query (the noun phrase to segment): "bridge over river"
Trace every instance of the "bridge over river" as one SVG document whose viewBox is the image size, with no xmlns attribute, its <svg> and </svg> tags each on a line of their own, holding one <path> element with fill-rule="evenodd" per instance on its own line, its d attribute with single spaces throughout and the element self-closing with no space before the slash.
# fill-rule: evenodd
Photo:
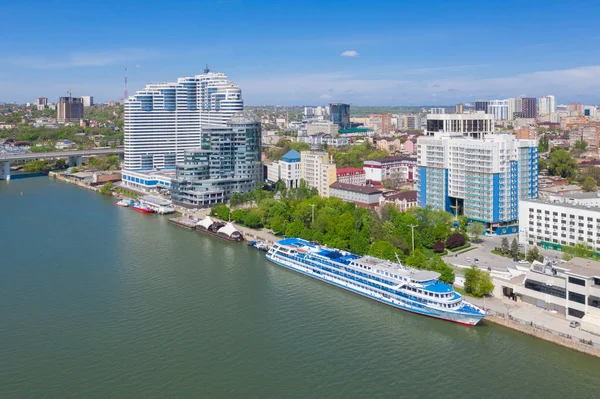
<svg viewBox="0 0 600 399">
<path fill-rule="evenodd" d="M 0 154 L 0 180 L 10 180 L 10 165 L 11 161 L 29 160 L 38 159 L 49 159 L 68 158 L 69 162 L 69 166 L 77 166 L 81 165 L 83 156 L 84 157 L 99 155 L 111 155 L 116 154 L 120 155 L 124 153 L 124 148 L 102 148 L 87 150 L 74 150 L 45 152 L 36 152 L 20 153 L 16 154 L 12 153 L 4 153 Z"/>
</svg>

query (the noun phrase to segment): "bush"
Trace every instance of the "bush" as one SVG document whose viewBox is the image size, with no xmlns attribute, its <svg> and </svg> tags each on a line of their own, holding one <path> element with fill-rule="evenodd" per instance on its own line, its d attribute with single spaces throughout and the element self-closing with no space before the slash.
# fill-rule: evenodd
<svg viewBox="0 0 600 399">
<path fill-rule="evenodd" d="M 449 250 L 450 249 L 458 247 L 465 245 L 465 240 L 464 236 L 460 233 L 457 232 L 452 234 L 446 239 L 446 246 Z"/>
<path fill-rule="evenodd" d="M 437 240 L 433 246 L 433 251 L 437 253 L 441 253 L 444 252 L 445 246 L 443 242 L 439 240 Z"/>
<path fill-rule="evenodd" d="M 114 187 L 113 183 L 111 182 L 107 182 L 99 190 L 101 194 L 106 195 L 112 195 L 112 191 Z"/>
<path fill-rule="evenodd" d="M 491 280 L 490 274 L 479 269 L 474 265 L 470 269 L 465 272 L 465 291 L 471 295 L 477 297 L 481 297 L 493 291 L 494 285 Z"/>
</svg>

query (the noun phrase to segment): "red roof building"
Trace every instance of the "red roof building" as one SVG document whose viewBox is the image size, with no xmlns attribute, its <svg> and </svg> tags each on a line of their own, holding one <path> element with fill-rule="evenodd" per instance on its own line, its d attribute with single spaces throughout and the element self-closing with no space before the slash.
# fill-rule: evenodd
<svg viewBox="0 0 600 399">
<path fill-rule="evenodd" d="M 336 170 L 336 181 L 343 183 L 357 185 L 365 185 L 366 181 L 366 175 L 364 170 L 359 168 L 341 168 Z"/>
</svg>

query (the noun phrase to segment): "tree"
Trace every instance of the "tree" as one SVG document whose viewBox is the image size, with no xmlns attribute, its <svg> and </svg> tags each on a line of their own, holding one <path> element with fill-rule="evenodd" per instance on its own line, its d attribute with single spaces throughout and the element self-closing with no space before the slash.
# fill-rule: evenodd
<svg viewBox="0 0 600 399">
<path fill-rule="evenodd" d="M 540 262 L 543 261 L 544 256 L 540 254 L 538 248 L 535 246 L 532 248 L 527 252 L 526 259 L 530 263 L 536 260 Z"/>
<path fill-rule="evenodd" d="M 386 241 L 375 241 L 370 247 L 368 253 L 370 255 L 378 258 L 392 260 L 396 260 L 396 251 L 392 244 Z"/>
<path fill-rule="evenodd" d="M 51 169 L 49 165 L 46 161 L 38 160 L 31 160 L 26 163 L 23 168 L 24 173 L 25 172 L 32 173 L 46 173 Z"/>
<path fill-rule="evenodd" d="M 596 182 L 593 177 L 589 176 L 587 178 L 586 176 L 582 183 L 582 187 L 583 191 L 587 192 L 591 192 L 596 191 Z"/>
<path fill-rule="evenodd" d="M 516 258 L 520 257 L 519 256 L 519 247 L 518 242 L 516 238 L 513 238 L 510 248 L 510 253 L 511 257 Z"/>
<path fill-rule="evenodd" d="M 564 178 L 574 178 L 576 174 L 579 167 L 578 163 L 573 157 L 571 153 L 561 148 L 555 147 L 550 153 L 549 159 L 548 170 L 549 174 L 555 176 L 560 176 Z"/>
<path fill-rule="evenodd" d="M 549 139 L 547 135 L 545 134 L 540 137 L 538 145 L 538 151 L 539 153 L 543 153 L 548 151 L 549 143 Z"/>
<path fill-rule="evenodd" d="M 210 214 L 211 216 L 215 216 L 223 220 L 229 220 L 230 210 L 224 203 L 219 203 L 211 208 Z"/>
<path fill-rule="evenodd" d="M 261 213 L 258 209 L 251 209 L 244 215 L 243 222 L 246 226 L 247 226 L 251 228 L 258 228 L 262 226 L 263 219 Z"/>
<path fill-rule="evenodd" d="M 100 188 L 99 192 L 104 195 L 112 195 L 112 191 L 114 187 L 113 183 L 111 182 L 107 182 Z"/>
<path fill-rule="evenodd" d="M 507 237 L 503 237 L 501 243 L 501 252 L 506 255 L 507 254 L 509 253 L 509 245 Z"/>
<path fill-rule="evenodd" d="M 582 140 L 577 140 L 574 147 L 577 149 L 582 150 L 580 151 L 585 151 L 588 145 L 588 144 L 586 141 Z"/>
<path fill-rule="evenodd" d="M 62 170 L 67 168 L 68 166 L 67 162 L 63 159 L 61 158 L 55 161 L 55 169 Z"/>
<path fill-rule="evenodd" d="M 476 297 L 481 297 L 493 291 L 494 285 L 491 280 L 490 274 L 478 269 L 474 264 L 470 269 L 465 272 L 465 291 L 470 294 Z"/>
<path fill-rule="evenodd" d="M 538 170 L 547 170 L 548 168 L 548 164 L 546 160 L 542 158 L 539 158 L 538 161 Z"/>
<path fill-rule="evenodd" d="M 444 251 L 445 247 L 444 243 L 442 241 L 438 240 L 437 240 L 433 246 L 433 251 L 437 253 L 440 253 Z"/>
<path fill-rule="evenodd" d="M 475 243 L 479 241 L 479 237 L 485 230 L 485 226 L 483 223 L 477 222 L 471 222 L 467 227 L 467 232 L 471 235 L 472 239 Z"/>
<path fill-rule="evenodd" d="M 465 244 L 465 240 L 464 236 L 460 233 L 457 232 L 452 234 L 446 239 L 446 248 L 451 249 L 462 246 Z"/>
</svg>

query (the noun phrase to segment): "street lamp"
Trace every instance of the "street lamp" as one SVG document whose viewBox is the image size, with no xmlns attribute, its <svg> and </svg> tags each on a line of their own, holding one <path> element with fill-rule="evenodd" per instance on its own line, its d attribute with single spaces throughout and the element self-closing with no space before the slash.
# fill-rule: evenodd
<svg viewBox="0 0 600 399">
<path fill-rule="evenodd" d="M 412 239 L 412 250 L 414 253 L 415 248 L 414 241 L 414 228 L 418 226 L 416 225 L 409 225 L 410 229 L 411 227 Z"/>
</svg>

